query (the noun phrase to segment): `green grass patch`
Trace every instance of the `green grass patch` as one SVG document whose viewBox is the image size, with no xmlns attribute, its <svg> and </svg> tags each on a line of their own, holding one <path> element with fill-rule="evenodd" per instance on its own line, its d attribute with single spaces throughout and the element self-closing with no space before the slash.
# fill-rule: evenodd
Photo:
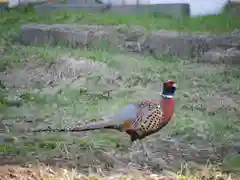
<svg viewBox="0 0 240 180">
<path fill-rule="evenodd" d="M 26 143 L 16 144 L 1 144 L 0 147 L 0 153 L 8 154 L 14 156 L 25 156 L 29 154 L 29 153 L 33 153 L 45 151 L 51 151 L 57 148 L 56 142 L 37 142 L 39 143 L 33 142 L 24 142 Z"/>
</svg>

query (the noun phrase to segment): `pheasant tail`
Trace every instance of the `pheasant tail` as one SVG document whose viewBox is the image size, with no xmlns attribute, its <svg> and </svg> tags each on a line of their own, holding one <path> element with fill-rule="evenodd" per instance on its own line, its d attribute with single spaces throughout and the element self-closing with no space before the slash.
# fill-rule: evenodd
<svg viewBox="0 0 240 180">
<path fill-rule="evenodd" d="M 119 125 L 110 120 L 102 120 L 102 121 L 91 123 L 78 127 L 73 127 L 72 130 L 77 131 L 88 131 L 100 129 L 118 129 L 119 127 Z"/>
<path fill-rule="evenodd" d="M 56 128 L 54 129 L 50 128 L 33 130 L 32 132 L 79 132 L 95 130 L 100 129 L 113 129 L 120 130 L 120 125 L 117 124 L 113 121 L 107 120 L 103 120 L 103 121 L 91 123 L 84 125 L 70 127 L 64 128 Z"/>
</svg>

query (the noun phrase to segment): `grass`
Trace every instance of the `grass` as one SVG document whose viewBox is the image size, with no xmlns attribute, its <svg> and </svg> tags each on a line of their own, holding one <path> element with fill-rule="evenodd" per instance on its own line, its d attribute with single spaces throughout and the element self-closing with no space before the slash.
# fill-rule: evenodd
<svg viewBox="0 0 240 180">
<path fill-rule="evenodd" d="M 111 95 L 112 99 L 106 100 L 99 99 L 98 96 L 89 97 L 88 95 L 79 93 L 78 89 L 84 87 L 90 92 L 97 92 L 102 91 L 100 87 L 106 85 L 104 79 L 110 76 L 106 73 L 96 72 L 83 84 L 79 84 L 77 88 L 71 87 L 72 88 L 63 87 L 60 94 L 49 93 L 45 94 L 37 92 L 34 93 L 27 89 L 19 91 L 19 89 L 10 89 L 4 91 L 9 99 L 24 99 L 23 105 L 19 107 L 9 107 L 4 104 L 0 106 L 2 117 L 4 119 L 13 119 L 15 123 L 23 123 L 29 120 L 33 121 L 34 126 L 42 127 L 47 124 L 55 126 L 63 126 L 73 124 L 80 120 L 86 120 L 112 114 L 128 103 L 134 102 L 144 98 L 152 98 L 156 96 L 159 89 L 152 89 L 155 80 L 163 80 L 169 78 L 177 80 L 179 87 L 176 95 L 177 105 L 174 121 L 161 133 L 163 137 L 173 136 L 186 143 L 193 144 L 198 147 L 215 145 L 213 146 L 218 146 L 239 141 L 239 127 L 235 125 L 238 120 L 239 112 L 234 110 L 231 105 L 223 106 L 219 105 L 220 100 L 218 98 L 218 94 L 229 94 L 228 98 L 239 97 L 239 90 L 237 86 L 238 76 L 225 76 L 222 74 L 237 73 L 238 69 L 232 68 L 201 65 L 201 68 L 195 64 L 178 61 L 173 61 L 167 62 L 160 59 L 156 60 L 151 57 L 142 57 L 138 55 L 118 54 L 104 51 L 98 52 L 83 50 L 74 50 L 62 47 L 27 47 L 18 45 L 18 51 L 12 52 L 11 56 L 16 57 L 19 52 L 25 54 L 23 64 L 32 63 L 38 58 L 45 63 L 49 57 L 65 55 L 70 51 L 74 57 L 86 57 L 94 60 L 95 63 L 98 58 L 102 62 L 107 63 L 109 68 L 117 69 L 124 78 L 124 82 L 130 79 L 128 83 L 132 86 L 126 89 L 119 89 L 114 91 Z M 75 148 L 77 142 L 79 151 L 81 150 L 83 144 L 97 148 L 108 150 L 114 149 L 117 143 L 127 144 L 128 142 L 126 135 L 113 134 L 106 132 L 94 132 L 77 138 L 77 140 L 70 136 L 60 135 L 59 138 L 66 138 L 62 142 L 67 143 L 70 148 Z M 4 147 L 4 152 L 17 152 L 23 156 L 26 152 L 30 152 L 34 151 L 36 153 L 49 152 L 48 146 L 40 146 L 29 134 L 23 139 L 17 135 L 23 147 L 16 144 Z M 142 87 L 131 85 L 134 81 L 133 75 L 141 75 L 143 72 L 150 81 L 145 89 Z M 94 77 L 103 76 L 103 81 L 98 84 L 94 84 Z M 55 141 L 48 141 L 44 134 L 38 136 L 45 143 L 54 143 Z M 33 146 L 25 146 L 25 140 L 28 144 L 29 138 Z M 59 147 L 54 149 L 50 148 L 51 151 L 57 154 Z M 38 57 L 38 52 L 44 52 L 45 55 Z M 8 79 L 9 83 L 15 83 L 14 79 Z M 34 57 L 33 60 L 28 60 L 28 57 Z M 211 109 L 211 105 L 218 107 Z M 23 149 L 21 154 L 18 149 Z M 152 71 L 147 71 L 150 67 Z M 16 145 L 17 149 L 12 148 Z M 119 67 L 122 63 L 123 67 Z M 45 91 L 43 87 L 41 91 Z"/>
<path fill-rule="evenodd" d="M 148 140 L 154 147 L 155 151 L 154 158 L 165 157 L 167 152 L 176 159 L 171 162 L 176 165 L 179 159 L 172 143 L 166 140 L 170 137 L 181 143 L 185 153 L 184 158 L 190 164 L 192 154 L 198 154 L 200 150 L 208 149 L 214 147 L 216 148 L 240 141 L 239 113 L 240 91 L 239 82 L 239 68 L 220 65 L 215 66 L 183 61 L 179 59 L 154 58 L 149 56 L 116 52 L 109 52 L 97 49 L 72 49 L 62 46 L 52 47 L 35 46 L 37 47 L 26 46 L 10 41 L 8 35 L 18 30 L 21 24 L 28 23 L 46 23 L 103 24 L 107 25 L 118 24 L 137 24 L 145 27 L 150 30 L 157 29 L 168 29 L 184 31 L 201 31 L 215 33 L 231 31 L 240 27 L 239 20 L 227 13 L 216 16 L 177 20 L 168 17 L 150 16 L 150 15 L 139 18 L 113 14 L 112 15 L 100 14 L 96 15 L 82 12 L 55 12 L 51 14 L 37 14 L 30 8 L 16 9 L 3 13 L 0 19 L 1 32 L 0 49 L 1 88 L 0 113 L 1 120 L 6 125 L 12 133 L 1 133 L 0 137 L 4 136 L 15 137 L 8 143 L 0 145 L 0 152 L 1 158 L 4 162 L 19 159 L 38 159 L 44 162 L 53 161 L 57 158 L 67 162 L 71 162 L 85 170 L 87 165 L 103 169 L 102 164 L 106 166 L 115 162 L 110 161 L 100 153 L 115 151 L 123 160 L 130 152 L 124 148 L 124 153 L 116 148 L 116 144 L 129 145 L 128 136 L 120 133 L 105 131 L 100 131 L 78 134 L 51 134 L 41 133 L 36 136 L 32 134 L 22 133 L 26 128 L 39 128 L 49 126 L 71 126 L 78 122 L 82 122 L 108 115 L 112 115 L 127 104 L 149 98 L 154 98 L 158 96 L 161 81 L 168 79 L 175 79 L 178 83 L 178 88 L 176 96 L 177 105 L 174 120 L 160 133 Z M 65 81 L 50 75 L 51 72 L 58 73 L 69 73 L 66 62 L 74 69 L 78 68 L 77 61 L 69 59 L 68 55 L 77 59 L 90 60 L 85 63 L 89 70 L 82 64 L 82 77 L 71 84 L 67 85 L 69 77 Z M 231 160 L 239 158 L 239 154 L 230 152 L 221 163 L 227 168 L 234 166 L 235 170 L 239 168 L 239 164 Z M 110 98 L 102 98 L 101 93 L 110 88 L 115 89 L 110 94 Z M 194 159 L 197 163 L 200 159 L 205 164 L 209 151 Z M 65 57 L 62 64 L 55 60 L 60 56 Z M 123 77 L 119 80 L 113 79 L 119 74 Z M 56 86 L 51 87 L 52 78 L 56 78 L 53 84 Z M 137 153 L 137 148 L 133 146 L 133 151 Z"/>
</svg>

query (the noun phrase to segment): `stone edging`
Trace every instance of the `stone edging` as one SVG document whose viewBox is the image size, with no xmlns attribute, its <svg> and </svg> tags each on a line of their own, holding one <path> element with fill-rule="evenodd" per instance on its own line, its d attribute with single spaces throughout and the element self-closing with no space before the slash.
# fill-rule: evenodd
<svg viewBox="0 0 240 180">
<path fill-rule="evenodd" d="M 165 55 L 170 56 L 176 56 L 182 58 L 199 58 L 205 62 L 210 61 L 213 63 L 217 63 L 240 64 L 240 38 L 238 30 L 233 33 L 218 35 L 204 35 L 200 34 L 176 32 L 163 30 L 148 32 L 143 27 L 137 26 L 120 25 L 116 26 L 85 25 L 56 24 L 52 25 L 40 24 L 26 24 L 21 27 L 21 39 L 24 44 L 50 44 L 52 45 L 60 43 L 67 44 L 74 48 L 88 47 L 109 48 L 114 48 L 141 53 L 149 53 L 155 56 L 161 56 Z M 219 57 L 220 53 L 223 57 Z M 216 60 L 216 54 L 218 58 Z M 211 60 L 212 57 L 215 60 Z"/>
</svg>

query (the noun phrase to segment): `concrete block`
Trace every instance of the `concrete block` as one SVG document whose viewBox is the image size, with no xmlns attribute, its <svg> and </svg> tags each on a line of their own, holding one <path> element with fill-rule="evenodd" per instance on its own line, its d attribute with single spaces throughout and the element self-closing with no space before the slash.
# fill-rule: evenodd
<svg viewBox="0 0 240 180">
<path fill-rule="evenodd" d="M 88 31 L 83 29 L 79 30 L 75 27 L 70 25 L 65 26 L 65 29 L 64 26 L 65 25 L 61 26 L 52 25 L 54 26 L 50 26 L 49 32 L 50 30 L 50 36 L 49 40 L 51 44 L 56 44 L 60 43 L 67 44 L 74 48 L 77 47 L 83 47 L 87 45 L 88 43 Z"/>
<path fill-rule="evenodd" d="M 143 44 L 141 45 L 146 52 L 146 50 L 153 54 L 157 56 L 167 55 L 176 56 L 184 58 L 195 57 L 200 56 L 209 49 L 208 41 L 208 37 L 188 34 L 178 32 L 164 31 L 155 31 L 157 32 L 152 32 L 147 38 Z"/>
<path fill-rule="evenodd" d="M 20 33 L 21 39 L 24 44 L 36 44 L 34 45 L 43 44 L 48 44 L 49 42 L 49 26 L 40 24 L 26 24 L 28 25 L 24 25 L 21 27 L 21 31 Z"/>
<path fill-rule="evenodd" d="M 200 62 L 216 64 L 225 64 L 236 65 L 240 65 L 240 51 L 236 49 L 232 48 L 227 50 L 219 49 L 221 48 L 218 48 L 211 50 L 205 53 L 204 54 L 199 61 Z"/>
</svg>

